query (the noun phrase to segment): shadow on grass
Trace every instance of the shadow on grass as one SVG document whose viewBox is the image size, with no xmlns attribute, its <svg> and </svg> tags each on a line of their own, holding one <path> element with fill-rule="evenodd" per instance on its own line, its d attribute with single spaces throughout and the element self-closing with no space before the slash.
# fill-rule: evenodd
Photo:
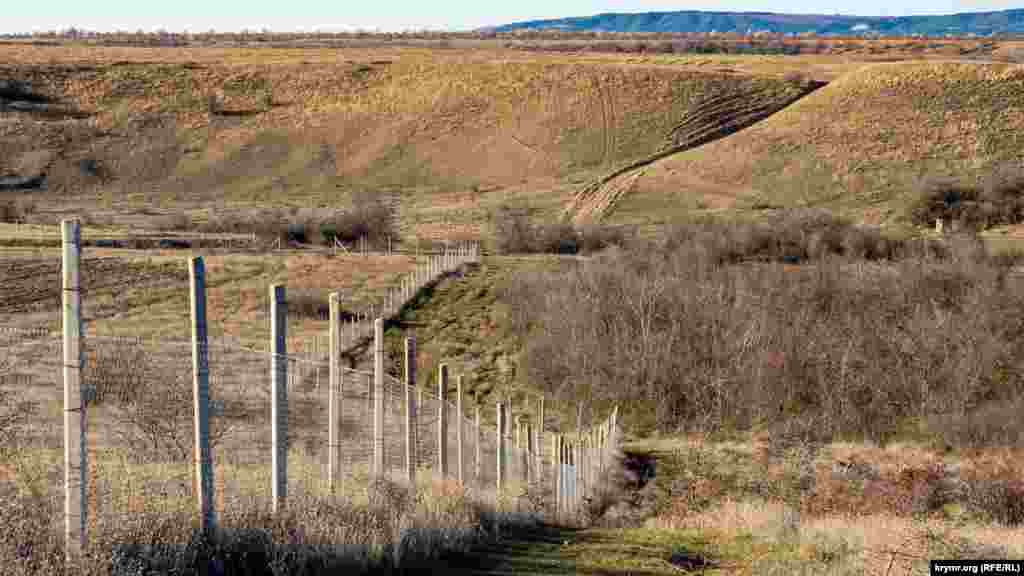
<svg viewBox="0 0 1024 576">
<path fill-rule="evenodd" d="M 506 534 L 500 539 L 473 549 L 467 553 L 452 554 L 445 557 L 445 574 L 461 575 L 482 574 L 538 574 L 545 575 L 578 573 L 575 557 L 562 545 L 576 541 L 579 530 L 548 525 L 539 525 L 531 528 L 520 528 Z"/>
</svg>

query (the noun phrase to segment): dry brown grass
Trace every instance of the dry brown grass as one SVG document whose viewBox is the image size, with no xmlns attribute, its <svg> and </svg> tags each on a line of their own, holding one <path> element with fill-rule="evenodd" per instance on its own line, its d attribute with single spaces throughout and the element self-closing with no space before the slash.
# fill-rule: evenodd
<svg viewBox="0 0 1024 576">
<path fill-rule="evenodd" d="M 413 493 L 401 485 L 387 481 L 365 484 L 340 498 L 308 493 L 291 495 L 286 512 L 274 515 L 266 506 L 266 497 L 250 504 L 246 500 L 218 511 L 217 531 L 210 539 L 199 535 L 194 503 L 189 497 L 125 491 L 91 492 L 88 555 L 77 568 L 65 570 L 62 541 L 58 534 L 61 505 L 52 489 L 55 478 L 33 472 L 35 463 L 51 459 L 41 452 L 12 462 L 14 476 L 0 479 L 4 500 L 0 516 L 10 529 L 0 541 L 0 557 L 16 576 L 63 574 L 119 575 L 171 571 L 175 573 L 316 574 L 333 574 L 341 570 L 356 570 L 362 573 L 388 573 L 433 569 L 446 554 L 459 553 L 514 526 L 534 523 L 536 518 L 511 511 L 484 494 L 475 494 L 451 482 L 423 481 Z M 177 471 L 166 466 L 149 469 L 137 466 L 117 472 L 119 457 L 94 463 L 103 480 L 124 486 L 188 476 L 187 466 Z M 255 494 L 268 485 L 264 476 L 247 472 Z"/>
<path fill-rule="evenodd" d="M 660 442 L 658 477 L 644 492 L 658 503 L 646 525 L 655 529 L 693 531 L 710 537 L 731 558 L 739 558 L 739 573 L 781 573 L 782 566 L 831 574 L 878 573 L 901 574 L 918 573 L 930 558 L 1018 558 L 1024 555 L 1024 534 L 1019 523 L 995 519 L 989 511 L 977 506 L 969 494 L 988 487 L 977 478 L 997 476 L 1018 456 L 996 447 L 975 452 L 945 453 L 914 443 L 886 447 L 857 443 L 828 443 L 821 445 L 793 445 L 781 450 L 772 447 L 778 441 L 766 435 L 726 442 L 699 437 Z M 928 488 L 949 490 L 957 486 L 938 507 L 917 509 L 902 505 L 917 500 L 924 502 Z M 917 471 L 935 470 L 931 480 L 914 483 Z M 843 492 L 850 498 L 841 504 L 834 496 Z"/>
</svg>

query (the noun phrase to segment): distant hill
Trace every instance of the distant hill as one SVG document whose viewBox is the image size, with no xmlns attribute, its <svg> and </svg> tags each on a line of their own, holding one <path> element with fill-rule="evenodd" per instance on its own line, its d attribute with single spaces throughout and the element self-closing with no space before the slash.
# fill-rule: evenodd
<svg viewBox="0 0 1024 576">
<path fill-rule="evenodd" d="M 591 16 L 529 21 L 503 25 L 492 29 L 497 32 L 508 32 L 518 30 L 553 30 L 576 31 L 692 33 L 729 32 L 743 33 L 764 32 L 789 34 L 814 33 L 821 35 L 855 35 L 875 33 L 888 36 L 926 35 L 930 36 L 975 34 L 981 36 L 996 34 L 1024 34 L 1024 8 L 1003 11 L 964 13 L 948 15 L 893 17 L 866 17 L 831 15 L 780 14 L 763 12 L 716 12 L 694 11 L 628 13 L 608 13 Z"/>
</svg>

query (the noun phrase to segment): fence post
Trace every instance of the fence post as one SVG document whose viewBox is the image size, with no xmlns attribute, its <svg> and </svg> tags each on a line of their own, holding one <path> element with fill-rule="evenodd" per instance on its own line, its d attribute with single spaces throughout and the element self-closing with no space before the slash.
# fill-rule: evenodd
<svg viewBox="0 0 1024 576">
<path fill-rule="evenodd" d="M 442 480 L 446 477 L 448 468 L 447 467 L 447 407 L 446 394 L 448 386 L 448 366 L 444 364 L 439 365 L 438 392 L 438 401 L 439 405 L 438 422 L 438 471 Z"/>
<path fill-rule="evenodd" d="M 497 402 L 496 450 L 497 473 L 496 486 L 499 498 L 502 492 L 504 480 L 505 450 L 503 429 L 505 414 L 505 408 L 502 402 Z"/>
<path fill-rule="evenodd" d="M 536 450 L 532 430 L 532 426 L 530 422 L 525 422 L 525 441 L 526 445 L 523 457 L 524 461 L 524 467 L 527 473 L 526 478 L 528 484 L 532 484 L 535 480 L 536 472 L 531 465 L 530 458 L 534 455 Z"/>
<path fill-rule="evenodd" d="M 482 471 L 481 466 L 481 428 L 480 430 L 481 420 L 480 407 L 477 401 L 474 412 L 474 431 L 475 461 L 474 470 L 475 484 L 477 487 L 481 487 L 481 475 Z"/>
<path fill-rule="evenodd" d="M 538 481 L 543 477 L 543 433 L 545 414 L 544 397 L 542 393 L 539 399 L 537 427 L 536 434 L 536 467 Z"/>
<path fill-rule="evenodd" d="M 554 489 L 555 493 L 555 503 L 556 519 L 561 514 L 564 499 L 562 465 L 563 456 L 562 447 L 562 437 L 558 434 L 552 434 L 552 453 L 553 477 L 555 485 Z"/>
<path fill-rule="evenodd" d="M 581 505 L 582 467 L 580 459 L 582 447 L 581 440 L 579 436 L 573 444 L 573 451 L 572 455 L 573 467 L 573 483 L 574 508 L 577 513 Z"/>
<path fill-rule="evenodd" d="M 271 303 L 271 333 L 272 345 L 271 368 L 272 388 L 271 392 L 272 400 L 271 410 L 272 434 L 272 510 L 276 513 L 281 510 L 287 497 L 287 459 L 288 453 L 287 420 L 288 411 L 287 396 L 288 359 L 287 354 L 287 313 L 286 290 L 283 285 L 272 285 L 270 289 Z"/>
<path fill-rule="evenodd" d="M 407 474 L 411 489 L 415 489 L 415 480 L 417 464 L 417 413 L 418 407 L 416 401 L 416 342 L 414 337 L 407 337 L 405 341 L 405 371 L 406 411 L 405 432 Z"/>
<path fill-rule="evenodd" d="M 373 473 L 377 479 L 384 477 L 384 388 L 383 357 L 384 353 L 383 338 L 383 321 L 380 317 L 374 320 L 374 388 L 373 392 L 374 412 L 373 430 L 374 447 Z"/>
<path fill-rule="evenodd" d="M 64 402 L 64 485 L 65 493 L 64 520 L 66 562 L 71 565 L 79 559 L 86 542 L 86 527 L 87 521 L 86 496 L 87 446 L 85 440 L 87 427 L 85 399 L 83 395 L 81 376 L 84 362 L 82 342 L 83 326 L 81 312 L 80 267 L 81 234 L 79 220 L 62 220 L 62 314 Z"/>
<path fill-rule="evenodd" d="M 193 257 L 190 261 L 191 313 L 193 372 L 194 428 L 195 436 L 194 456 L 196 464 L 197 501 L 200 515 L 200 528 L 204 534 L 211 535 L 215 526 L 213 465 L 209 434 L 209 361 L 206 312 L 205 267 L 202 257 Z"/>
<path fill-rule="evenodd" d="M 458 480 L 460 484 L 465 485 L 463 434 L 463 405 L 464 379 L 463 375 L 458 375 L 456 382 L 456 414 L 457 472 Z"/>
<path fill-rule="evenodd" d="M 340 294 L 336 292 L 329 295 L 330 320 L 328 353 L 329 357 L 329 405 L 328 416 L 329 436 L 328 448 L 329 456 L 328 477 L 329 493 L 335 495 L 340 469 L 341 446 L 340 441 L 340 417 L 342 413 L 340 404 L 342 396 L 340 392 L 342 378 L 340 368 L 341 338 L 342 322 L 340 312 Z"/>
</svg>

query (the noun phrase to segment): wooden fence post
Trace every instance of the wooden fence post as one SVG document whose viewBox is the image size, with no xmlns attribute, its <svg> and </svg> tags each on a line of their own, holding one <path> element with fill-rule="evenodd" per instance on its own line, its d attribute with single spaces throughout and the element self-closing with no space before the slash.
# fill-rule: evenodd
<svg viewBox="0 0 1024 576">
<path fill-rule="evenodd" d="M 272 285 L 270 289 L 271 303 L 271 337 L 272 341 L 271 374 L 272 382 L 271 386 L 272 404 L 271 408 L 272 436 L 272 510 L 276 513 L 280 511 L 285 503 L 287 495 L 288 419 L 287 387 L 288 379 L 287 332 L 287 313 L 286 290 L 283 285 Z"/>
<path fill-rule="evenodd" d="M 195 438 L 194 455 L 196 466 L 197 501 L 200 517 L 200 530 L 207 536 L 211 535 L 215 527 L 213 466 L 209 432 L 209 357 L 206 312 L 205 267 L 202 257 L 193 257 L 189 262 L 191 297 L 191 336 L 193 369 L 194 434 Z"/>
<path fill-rule="evenodd" d="M 458 375 L 456 382 L 456 439 L 457 449 L 456 453 L 457 461 L 457 474 L 459 483 L 465 486 L 464 455 L 464 448 L 463 443 L 464 439 L 463 430 L 463 405 L 464 379 L 463 375 Z"/>
<path fill-rule="evenodd" d="M 405 432 L 407 475 L 411 490 L 415 488 L 415 484 L 417 464 L 417 419 L 418 408 L 416 400 L 416 342 L 414 337 L 407 337 L 405 341 L 405 373 L 406 411 Z"/>
<path fill-rule="evenodd" d="M 329 457 L 328 476 L 329 494 L 335 494 L 339 476 L 341 452 L 340 431 L 342 408 L 341 382 L 342 378 L 340 367 L 342 321 L 340 311 L 340 294 L 336 292 L 329 295 L 330 320 L 328 356 L 329 354 L 328 433 L 329 438 L 328 447 Z"/>
<path fill-rule="evenodd" d="M 447 403 L 446 398 L 447 394 L 449 372 L 446 364 L 439 365 L 438 392 L 438 402 L 439 406 L 438 421 L 438 473 L 443 480 L 447 475 L 448 468 L 447 423 Z"/>
<path fill-rule="evenodd" d="M 65 492 L 64 513 L 65 552 L 67 564 L 72 565 L 78 561 L 86 542 L 87 511 L 86 506 L 87 485 L 86 402 L 83 396 L 82 373 L 84 362 L 84 350 L 82 345 L 83 325 L 81 311 L 80 272 L 81 233 L 79 220 L 63 220 L 62 225 L 62 308 L 64 404 L 64 488 Z"/>
<path fill-rule="evenodd" d="M 383 357 L 384 353 L 383 336 L 383 321 L 380 317 L 374 320 L 374 388 L 373 392 L 374 412 L 373 436 L 374 440 L 373 471 L 375 477 L 379 479 L 383 477 L 385 473 L 384 466 L 385 462 L 384 455 L 384 374 Z"/>
</svg>

